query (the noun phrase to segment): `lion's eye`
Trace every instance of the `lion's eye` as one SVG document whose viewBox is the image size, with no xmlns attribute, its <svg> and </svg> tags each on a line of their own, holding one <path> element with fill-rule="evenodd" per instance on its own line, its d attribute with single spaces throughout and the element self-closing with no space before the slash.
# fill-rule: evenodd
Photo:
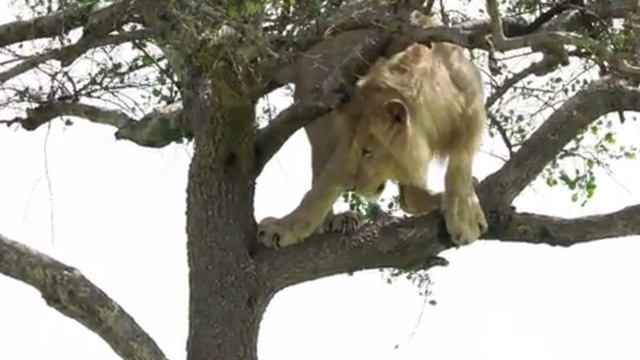
<svg viewBox="0 0 640 360">
<path fill-rule="evenodd" d="M 364 148 L 362 150 L 362 157 L 370 157 L 372 155 L 372 151 L 368 149 Z"/>
</svg>

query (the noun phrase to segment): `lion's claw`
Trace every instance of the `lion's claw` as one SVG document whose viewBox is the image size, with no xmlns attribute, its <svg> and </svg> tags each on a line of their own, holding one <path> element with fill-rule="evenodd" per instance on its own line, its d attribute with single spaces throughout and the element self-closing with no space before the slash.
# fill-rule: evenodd
<svg viewBox="0 0 640 360">
<path fill-rule="evenodd" d="M 283 220 L 270 217 L 263 219 L 258 225 L 257 236 L 258 242 L 268 247 L 274 248 L 278 248 L 295 243 L 297 239 L 292 232 L 287 230 L 288 226 Z"/>
<path fill-rule="evenodd" d="M 445 218 L 446 226 L 453 243 L 459 246 L 468 245 L 479 239 L 482 234 L 488 230 L 488 225 L 483 212 L 476 195 L 474 194 L 467 197 L 452 196 L 447 198 L 443 206 L 443 214 Z"/>
<path fill-rule="evenodd" d="M 334 215 L 327 220 L 324 225 L 323 232 L 343 233 L 344 234 L 348 233 L 352 233 L 356 231 L 361 227 L 363 222 L 358 214 L 352 211 L 347 211 L 342 213 Z"/>
</svg>

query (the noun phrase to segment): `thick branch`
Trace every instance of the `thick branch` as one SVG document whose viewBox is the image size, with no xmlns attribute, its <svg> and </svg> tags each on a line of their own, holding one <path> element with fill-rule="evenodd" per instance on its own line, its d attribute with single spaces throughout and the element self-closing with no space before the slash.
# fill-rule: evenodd
<svg viewBox="0 0 640 360">
<path fill-rule="evenodd" d="M 124 359 L 133 360 L 165 360 L 166 357 L 153 340 L 120 305 L 115 302 L 77 270 L 24 245 L 8 239 L 0 234 L 0 273 L 33 286 L 40 292 L 47 304 L 67 316 L 76 320 L 86 327 L 94 332 L 109 344 L 116 353 Z"/>
<path fill-rule="evenodd" d="M 521 191 L 538 176 L 543 169 L 578 133 L 583 128 L 587 126 L 605 114 L 615 111 L 640 111 L 640 90 L 609 78 L 602 78 L 578 92 L 555 111 L 549 117 L 523 144 L 521 148 L 515 154 L 501 169 L 487 177 L 483 182 L 491 192 L 483 201 L 491 208 L 496 208 L 506 204 L 510 204 Z"/>
<path fill-rule="evenodd" d="M 299 245 L 273 250 L 262 249 L 257 258 L 266 277 L 272 279 L 274 288 L 278 289 L 295 284 L 337 274 L 346 273 L 362 270 L 390 267 L 408 269 L 428 268 L 442 263 L 437 256 L 443 251 L 454 246 L 449 240 L 444 227 L 444 220 L 437 211 L 424 216 L 406 219 L 389 224 L 375 222 L 365 225 L 356 235 L 339 235 L 335 234 L 315 235 Z M 635 205 L 613 213 L 573 219 L 569 219 L 525 213 L 514 213 L 509 210 L 501 213 L 487 211 L 491 231 L 483 235 L 483 239 L 489 239 L 558 246 L 570 246 L 601 239 L 636 235 L 640 234 L 640 205 Z M 481 192 L 487 187 L 481 187 Z"/>
<path fill-rule="evenodd" d="M 510 241 L 537 244 L 546 244 L 556 246 L 569 246 L 604 239 L 623 237 L 635 235 L 640 235 L 640 205 L 632 205 L 612 213 L 574 218 L 569 219 L 529 213 L 518 213 L 510 218 L 509 225 L 499 230 L 496 235 L 492 232 L 486 235 L 485 238 L 503 239 Z"/>
<path fill-rule="evenodd" d="M 55 103 L 46 104 L 26 111 L 28 117 L 24 118 L 17 118 L 5 122 L 17 122 L 26 130 L 31 131 L 35 130 L 40 126 L 55 118 L 62 116 L 71 116 L 80 117 L 96 123 L 110 125 L 118 128 L 124 126 L 128 123 L 134 121 L 125 114 L 119 111 L 103 109 L 95 106 L 73 102 L 53 102 Z"/>
<path fill-rule="evenodd" d="M 189 123 L 184 116 L 181 102 L 177 102 L 153 111 L 137 121 L 130 121 L 125 125 L 120 127 L 115 134 L 116 139 L 122 139 L 129 140 L 139 145 L 147 147 L 161 148 L 174 142 L 179 143 L 186 139 L 189 140 L 193 138 L 193 133 Z"/>
<path fill-rule="evenodd" d="M 100 2 L 90 2 L 85 5 L 71 6 L 66 9 L 47 15 L 33 18 L 28 20 L 11 22 L 0 26 L 0 47 L 35 39 L 57 36 L 68 32 L 78 27 L 89 26 L 95 32 L 102 33 L 131 21 L 134 15 L 134 0 L 122 0 L 100 9 Z"/>
<path fill-rule="evenodd" d="M 173 142 L 181 142 L 185 139 L 192 139 L 192 132 L 183 117 L 181 102 L 175 103 L 154 111 L 138 120 L 132 118 L 120 111 L 103 109 L 99 107 L 75 102 L 56 102 L 27 110 L 27 118 L 20 117 L 8 120 L 0 120 L 0 124 L 20 124 L 24 129 L 31 131 L 56 118 L 63 116 L 71 116 L 83 118 L 96 123 L 113 126 L 118 129 L 115 134 L 116 139 L 122 139 L 129 140 L 141 146 L 158 148 L 163 147 Z"/>
</svg>

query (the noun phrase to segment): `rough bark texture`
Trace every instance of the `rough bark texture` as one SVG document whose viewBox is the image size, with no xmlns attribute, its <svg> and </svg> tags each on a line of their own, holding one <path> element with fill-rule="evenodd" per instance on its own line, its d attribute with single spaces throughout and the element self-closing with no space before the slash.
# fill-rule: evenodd
<svg viewBox="0 0 640 360">
<path fill-rule="evenodd" d="M 74 44 L 23 59 L 0 74 L 0 84 L 51 59 L 68 64 L 90 48 L 149 38 L 161 48 L 182 87 L 182 102 L 174 103 L 137 118 L 123 112 L 82 103 L 82 94 L 66 97 L 36 97 L 22 116 L 0 122 L 32 130 L 62 116 L 73 116 L 116 127 L 116 137 L 149 147 L 160 147 L 185 139 L 194 139 L 194 154 L 188 174 L 187 203 L 187 224 L 190 298 L 189 309 L 188 360 L 256 360 L 259 325 L 267 304 L 277 291 L 292 285 L 330 275 L 384 267 L 416 269 L 445 264 L 438 254 L 453 246 L 447 237 L 441 214 L 436 213 L 409 219 L 394 219 L 382 215 L 353 236 L 317 235 L 299 245 L 274 251 L 256 246 L 253 201 L 256 176 L 289 136 L 336 105 L 341 91 L 351 86 L 357 65 L 370 62 L 383 52 L 391 34 L 400 32 L 418 42 L 448 41 L 472 48 L 504 50 L 552 42 L 587 48 L 615 68 L 616 76 L 602 77 L 576 93 L 550 115 L 500 170 L 486 178 L 477 188 L 491 227 L 485 239 L 565 246 L 608 238 L 640 234 L 640 206 L 631 206 L 614 213 L 573 219 L 515 212 L 509 204 L 583 127 L 612 111 L 640 111 L 640 90 L 626 81 L 628 76 L 637 75 L 638 69 L 622 61 L 612 61 L 611 49 L 571 31 L 581 26 L 576 15 L 554 23 L 554 29 L 510 38 L 528 25 L 520 19 L 499 18 L 495 1 L 488 1 L 492 18 L 425 30 L 407 25 L 400 11 L 373 10 L 351 12 L 304 30 L 293 45 L 288 38 L 270 37 L 256 39 L 249 22 L 236 22 L 205 2 L 133 0 L 119 0 L 103 8 L 89 5 L 0 26 L 0 47 L 52 36 L 82 27 L 87 35 Z M 123 359 L 165 359 L 161 351 L 127 313 L 74 269 L 0 236 L 0 272 L 36 287 L 51 306 L 100 335 Z M 310 84 L 303 94 L 296 94 L 296 102 L 263 129 L 257 130 L 254 123 L 256 100 L 270 89 L 294 81 L 295 54 L 323 41 L 327 34 L 358 30 L 346 48 L 350 48 L 317 86 Z M 589 10 L 603 17 L 622 17 L 639 9 L 636 1 L 591 1 Z M 559 63 L 546 59 L 508 80 L 488 98 L 489 107 L 511 87 L 532 73 L 555 70 Z M 234 31 L 200 39 L 220 20 L 227 22 Z M 145 29 L 124 31 L 121 26 L 128 22 L 140 23 Z M 264 44 L 278 47 L 281 56 L 271 56 Z M 485 38 L 491 33 L 496 47 L 492 49 Z M 227 53 L 221 44 L 234 44 L 234 51 Z M 247 45 L 237 45 L 239 32 Z"/>
<path fill-rule="evenodd" d="M 187 194 L 187 222 L 190 298 L 188 360 L 215 359 L 255 359 L 257 355 L 257 339 L 261 315 L 266 307 L 266 300 L 261 280 L 256 273 L 249 246 L 253 241 L 255 230 L 253 214 L 253 197 L 255 185 L 253 174 L 253 151 L 245 151 L 252 148 L 255 136 L 252 119 L 255 115 L 254 104 L 243 99 L 223 84 L 228 81 L 223 74 L 210 75 L 197 71 L 190 82 L 193 92 L 201 96 L 188 96 L 185 100 L 186 115 L 195 130 L 194 154 L 189 171 Z"/>
<path fill-rule="evenodd" d="M 241 171 L 233 152 L 221 138 L 239 135 L 227 126 L 218 126 L 225 117 L 213 115 L 210 110 L 202 113 L 206 118 L 214 119 L 195 141 L 196 151 L 189 171 L 187 217 L 190 300 L 188 359 L 255 359 L 260 316 L 266 305 L 260 280 L 257 276 L 247 245 L 254 235 L 252 196 L 254 184 L 245 171 Z M 242 144 L 247 147 L 251 144 L 246 139 Z"/>
<path fill-rule="evenodd" d="M 107 342 L 116 353 L 124 359 L 137 360 L 166 360 L 165 356 L 158 346 L 123 308 L 75 269 L 24 245 L 11 240 L 0 234 L 0 272 L 10 277 L 30 285 L 38 290 L 47 304 L 67 316 L 76 320 L 94 332 Z"/>
</svg>

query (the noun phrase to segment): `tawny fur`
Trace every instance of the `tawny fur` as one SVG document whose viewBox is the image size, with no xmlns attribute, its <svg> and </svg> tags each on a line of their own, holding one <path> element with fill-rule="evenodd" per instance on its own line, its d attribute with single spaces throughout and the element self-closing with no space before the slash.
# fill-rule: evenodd
<svg viewBox="0 0 640 360">
<path fill-rule="evenodd" d="M 361 223 L 350 213 L 327 217 L 335 201 L 345 191 L 353 191 L 371 199 L 378 198 L 388 180 L 396 182 L 399 187 L 401 209 L 415 215 L 438 209 L 442 210 L 453 241 L 459 245 L 472 243 L 488 228 L 472 185 L 471 168 L 474 156 L 481 142 L 486 119 L 480 74 L 475 65 L 466 58 L 458 46 L 447 43 L 433 43 L 431 47 L 415 43 L 406 47 L 406 39 L 397 37 L 389 48 L 392 53 L 395 48 L 406 48 L 387 59 L 381 59 L 356 83 L 357 90 L 353 98 L 336 111 L 317 120 L 306 128 L 312 146 L 313 166 L 313 178 L 312 187 L 293 212 L 281 219 L 268 218 L 263 220 L 258 231 L 258 239 L 267 246 L 286 246 L 299 242 L 316 230 L 354 231 Z M 445 180 L 445 193 L 435 194 L 427 188 L 427 169 L 432 159 L 449 159 Z M 432 18 L 414 13 L 414 20 L 425 26 L 437 24 Z"/>
</svg>

